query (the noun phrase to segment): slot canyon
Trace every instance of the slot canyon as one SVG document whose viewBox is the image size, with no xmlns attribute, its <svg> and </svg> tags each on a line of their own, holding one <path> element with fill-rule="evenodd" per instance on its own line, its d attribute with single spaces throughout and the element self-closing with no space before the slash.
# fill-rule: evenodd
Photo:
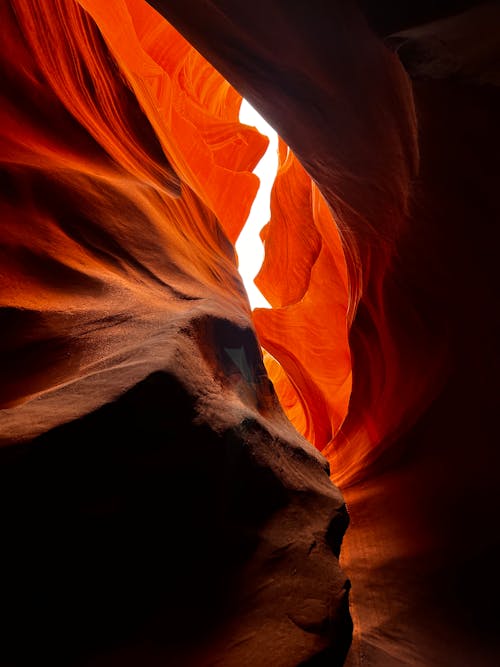
<svg viewBox="0 0 500 667">
<path fill-rule="evenodd" d="M 500 663 L 500 458 L 498 250 L 500 235 L 500 3 L 469 0 L 328 0 L 0 0 L 0 172 L 0 566 L 0 667 L 401 667 L 497 667 Z M 278 170 L 272 187 L 269 219 L 261 220 L 264 261 L 254 282 L 271 306 L 251 308 L 238 268 L 237 243 L 260 184 L 254 170 L 268 147 L 268 139 L 238 118 L 243 98 L 279 133 Z"/>
</svg>

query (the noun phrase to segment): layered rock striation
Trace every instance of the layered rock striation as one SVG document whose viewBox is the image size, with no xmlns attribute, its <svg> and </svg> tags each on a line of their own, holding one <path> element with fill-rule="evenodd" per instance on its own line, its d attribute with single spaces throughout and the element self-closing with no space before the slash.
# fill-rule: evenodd
<svg viewBox="0 0 500 667">
<path fill-rule="evenodd" d="M 3 664 L 30 664 L 41 656 L 55 664 L 253 665 L 343 664 L 350 639 L 347 584 L 337 560 L 348 517 L 341 495 L 328 479 L 325 457 L 347 500 L 352 523 L 344 547 L 344 567 L 355 584 L 350 607 L 356 628 L 349 665 L 496 665 L 500 654 L 495 606 L 500 589 L 497 571 L 499 494 L 496 432 L 498 359 L 497 196 L 499 166 L 498 3 L 490 3 L 454 16 L 474 3 L 411 3 L 404 8 L 380 3 L 160 0 L 147 4 L 138 0 L 14 0 L 1 2 L 3 94 L 0 129 L 2 172 L 0 425 L 3 517 L 8 545 L 3 565 L 12 575 L 3 603 Z M 252 173 L 267 140 L 237 120 L 243 94 L 280 133 L 280 166 L 272 194 L 271 219 L 262 234 L 267 256 L 256 282 L 274 308 L 252 313 L 238 275 L 234 247 L 259 183 Z"/>
</svg>

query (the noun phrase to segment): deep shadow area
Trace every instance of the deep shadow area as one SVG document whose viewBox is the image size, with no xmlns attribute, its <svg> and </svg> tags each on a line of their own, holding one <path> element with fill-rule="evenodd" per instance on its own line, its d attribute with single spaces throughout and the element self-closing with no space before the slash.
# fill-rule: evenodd
<svg viewBox="0 0 500 667">
<path fill-rule="evenodd" d="M 394 32 L 432 21 L 446 18 L 480 5 L 485 4 L 483 0 L 423 0 L 401 3 L 396 3 L 389 0 L 378 1 L 370 0 L 359 0 L 359 5 L 371 26 L 379 35 L 384 36 Z"/>
<path fill-rule="evenodd" d="M 258 467 L 247 451 L 245 442 L 230 432 L 219 436 L 206 426 L 194 424 L 195 408 L 192 398 L 176 378 L 158 371 L 144 380 L 117 400 L 78 420 L 59 427 L 25 445 L 0 449 L 0 476 L 3 584 L 0 599 L 2 638 L 0 645 L 0 665 L 60 665 L 93 664 L 94 656 L 132 646 L 148 645 L 169 664 L 190 664 L 184 648 L 200 645 L 229 614 L 237 613 L 238 569 L 255 549 L 257 526 L 285 502 L 285 493 L 271 471 Z"/>
</svg>

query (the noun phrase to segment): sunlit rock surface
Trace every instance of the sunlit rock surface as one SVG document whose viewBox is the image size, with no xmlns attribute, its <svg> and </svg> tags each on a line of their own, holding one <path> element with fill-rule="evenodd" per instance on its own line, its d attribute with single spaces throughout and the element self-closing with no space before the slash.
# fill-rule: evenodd
<svg viewBox="0 0 500 667">
<path fill-rule="evenodd" d="M 345 579 L 335 558 L 346 522 L 341 496 L 322 471 L 323 460 L 289 425 L 267 380 L 264 364 L 288 418 L 330 461 L 332 477 L 346 495 L 352 522 L 344 546 L 344 568 L 354 584 L 350 606 L 356 630 L 349 665 L 498 665 L 498 644 L 499 458 L 495 423 L 498 412 L 498 183 L 500 147 L 498 73 L 498 11 L 496 2 L 458 18 L 452 15 L 475 3 L 412 4 L 323 2 L 158 0 L 151 3 L 219 70 L 219 74 L 143 1 L 20 1 L 2 4 L 4 102 L 2 106 L 2 406 L 0 425 L 4 458 L 5 517 L 9 517 L 6 571 L 15 571 L 3 608 L 9 638 L 4 652 L 6 664 L 31 664 L 38 650 L 62 664 L 159 664 L 296 665 L 311 659 L 341 665 L 350 639 Z M 244 222 L 258 184 L 251 173 L 267 141 L 237 121 L 240 98 L 223 76 L 264 115 L 280 134 L 280 166 L 272 197 L 272 217 L 262 234 L 267 254 L 257 282 L 274 309 L 254 312 L 253 323 L 265 352 L 261 360 L 232 246 Z M 176 551 L 176 578 L 162 566 L 179 543 L 185 558 Z M 59 603 L 54 616 L 43 613 L 48 589 Z M 69 570 L 54 568 L 61 552 Z M 42 553 L 34 567 L 25 554 Z M 167 523 L 168 547 L 158 532 Z"/>
<path fill-rule="evenodd" d="M 241 97 L 169 24 L 144 2 L 21 1 L 1 4 L 2 58 L 1 338 L 0 489 L 4 584 L 0 598 L 0 665 L 224 665 L 237 667 L 270 664 L 283 667 L 322 659 L 341 666 L 350 645 L 352 628 L 348 607 L 349 584 L 337 561 L 348 519 L 344 501 L 328 477 L 328 463 L 288 422 L 268 379 L 252 325 L 250 307 L 239 276 L 233 244 L 246 218 L 259 183 L 251 172 L 267 146 L 267 139 L 237 121 Z"/>
<path fill-rule="evenodd" d="M 165 14 L 272 123 L 306 169 L 329 204 L 342 241 L 347 272 L 347 302 L 339 290 L 336 303 L 347 305 L 353 389 L 343 423 L 337 431 L 319 390 L 339 370 L 325 368 L 314 378 L 315 394 L 306 387 L 292 349 L 282 352 L 287 379 L 273 360 L 269 364 L 290 415 L 330 459 L 333 477 L 345 491 L 351 518 L 343 563 L 354 581 L 352 604 L 356 638 L 349 659 L 350 665 L 497 665 L 499 657 L 496 605 L 500 588 L 496 562 L 500 539 L 496 525 L 499 506 L 496 418 L 498 411 L 498 283 L 495 254 L 498 247 L 499 93 L 495 86 L 498 63 L 498 9 L 496 3 L 462 17 L 412 30 L 417 23 L 444 18 L 475 3 L 416 3 L 395 8 L 389 3 L 361 2 L 362 13 L 347 3 L 273 3 L 264 20 L 264 2 L 241 7 L 238 3 L 211 2 L 194 12 L 194 2 L 156 2 Z M 324 240 L 317 226 L 308 237 L 303 257 L 312 278 Z M 262 340 L 275 332 L 273 312 L 255 315 Z M 270 255 L 261 274 L 260 288 L 271 297 L 280 292 L 275 283 L 265 285 L 267 275 L 275 281 Z M 309 295 L 294 270 L 282 276 L 282 281 Z M 282 213 L 277 206 L 269 230 L 278 238 Z M 343 329 L 329 335 L 331 348 L 342 349 Z M 335 310 L 325 307 L 323 319 L 335 321 Z M 278 181 L 274 196 L 283 197 L 284 187 Z M 326 305 L 330 274 L 324 271 Z M 299 187 L 295 202 L 300 210 L 302 194 Z M 294 331 L 307 325 L 298 318 Z M 330 428 L 336 437 L 324 443 Z"/>
</svg>

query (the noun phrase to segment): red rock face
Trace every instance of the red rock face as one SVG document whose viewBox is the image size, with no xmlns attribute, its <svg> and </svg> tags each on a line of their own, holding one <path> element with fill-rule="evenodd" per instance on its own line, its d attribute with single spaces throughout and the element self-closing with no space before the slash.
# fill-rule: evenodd
<svg viewBox="0 0 500 667">
<path fill-rule="evenodd" d="M 256 314 L 255 321 L 264 344 L 283 364 L 304 412 L 303 432 L 334 461 L 335 478 L 344 485 L 355 480 L 397 431 L 412 422 L 439 383 L 437 361 L 425 380 L 419 369 L 429 349 L 406 349 L 401 340 L 418 317 L 410 300 L 386 298 L 385 290 L 399 290 L 399 283 L 389 276 L 407 223 L 412 184 L 419 167 L 414 104 L 410 84 L 398 60 L 376 39 L 354 7 L 289 7 L 275 2 L 264 22 L 264 4 L 258 3 L 262 20 L 253 25 L 242 7 L 225 7 L 218 16 L 208 5 L 205 11 L 171 2 L 161 5 L 166 14 L 273 123 L 317 185 L 331 210 L 306 176 L 305 187 L 310 189 L 307 217 L 315 222 L 307 240 L 289 235 L 286 224 L 298 228 L 298 220 L 285 223 L 276 206 L 269 230 L 271 247 L 260 278 L 260 287 L 281 310 Z M 278 281 L 273 243 L 280 246 L 279 233 L 291 244 L 308 248 L 302 258 L 302 282 L 296 278 L 296 267 Z M 276 183 L 275 202 L 288 196 L 285 211 L 302 211 L 300 177 L 289 172 Z M 346 409 L 350 393 L 350 367 L 346 325 L 350 330 L 350 342 L 354 355 L 354 373 L 359 366 L 360 379 L 353 378 L 349 414 Z M 291 341 L 290 350 L 278 352 L 276 339 L 283 327 Z M 297 293 L 276 298 L 277 283 L 295 284 Z M 306 344 L 303 334 L 314 317 L 314 345 Z M 237 60 L 230 57 L 236 39 L 230 26 L 234 21 L 239 27 Z M 400 371 L 404 368 L 408 397 L 401 396 Z M 329 30 L 331 25 L 337 26 L 333 43 Z M 370 77 L 364 71 L 364 62 L 370 62 Z M 257 70 L 251 78 L 244 73 L 252 67 Z M 366 99 L 363 114 L 357 112 Z"/>
<path fill-rule="evenodd" d="M 352 519 L 343 559 L 354 584 L 355 642 L 349 658 L 351 665 L 498 665 L 496 614 L 492 608 L 500 590 L 497 572 L 498 455 L 495 446 L 497 328 L 495 251 L 500 140 L 495 6 L 450 22 L 399 33 L 383 42 L 388 32 L 426 19 L 426 2 L 402 16 L 365 1 L 361 4 L 378 37 L 351 3 L 157 1 L 152 3 L 171 24 L 142 1 L 17 0 L 1 3 L 3 99 L 0 128 L 2 146 L 1 437 L 3 461 L 5 500 L 13 551 L 5 565 L 18 583 L 30 565 L 23 554 L 41 551 L 43 557 L 20 588 L 10 588 L 3 609 L 11 640 L 6 644 L 4 664 L 31 664 L 34 655 L 54 655 L 61 664 L 193 664 L 255 665 L 342 664 L 349 640 L 345 579 L 336 559 L 346 521 L 342 497 L 326 478 L 320 449 L 347 498 Z M 257 282 L 274 309 L 251 312 L 237 273 L 233 246 L 258 187 L 252 171 L 267 141 L 237 120 L 242 93 L 280 133 L 280 166 L 273 192 L 271 220 L 263 232 L 267 254 Z M 46 579 L 60 609 L 51 617 L 40 600 L 47 596 Z M 184 545 L 170 573 L 162 569 L 176 543 Z M 165 548 L 156 530 L 162 524 L 174 525 Z M 284 416 L 274 390 L 291 422 L 317 449 L 298 436 Z M 37 639 L 27 647 L 19 627 Z M 59 643 L 52 629 L 59 626 L 66 640 Z"/>
<path fill-rule="evenodd" d="M 200 297 L 211 295 L 214 305 L 228 294 L 243 318 L 248 316 L 248 304 L 235 271 L 234 251 L 228 239 L 234 240 L 245 219 L 257 187 L 256 177 L 249 173 L 264 150 L 265 139 L 236 122 L 240 97 L 162 20 L 158 43 L 167 42 L 173 51 L 168 57 L 180 70 L 171 76 L 140 46 L 141 24 L 158 15 L 140 2 L 136 28 L 125 6 L 102 11 L 103 30 L 75 3 L 54 3 L 43 7 L 37 2 L 3 7 L 7 43 L 4 63 L 7 95 L 2 126 L 4 167 L 10 180 L 2 202 L 6 284 L 1 294 L 12 338 L 3 346 L 4 359 L 3 406 L 16 405 L 31 397 L 114 366 L 155 329 L 154 312 L 178 314 Z M 116 41 L 128 44 L 121 57 L 112 53 Z M 115 22 L 123 26 L 118 35 L 107 28 Z M 25 26 L 47 24 L 43 32 Z M 103 343 L 102 326 L 110 329 Z M 24 366 L 12 357 L 15 349 Z M 173 41 L 161 31 L 175 35 Z M 155 42 L 148 44 L 154 55 Z"/>
<path fill-rule="evenodd" d="M 347 581 L 337 561 L 348 520 L 344 500 L 328 478 L 328 462 L 289 424 L 267 377 L 252 324 L 249 304 L 238 274 L 233 244 L 246 218 L 259 182 L 251 172 L 268 141 L 237 120 L 241 96 L 159 15 L 145 3 L 21 2 L 0 4 L 6 43 L 3 55 L 2 153 L 1 430 L 1 523 L 5 544 L 0 567 L 10 575 L 2 594 L 0 664 L 121 665 L 289 665 L 324 659 L 342 665 L 351 639 Z"/>
<path fill-rule="evenodd" d="M 497 488 L 498 455 L 495 446 L 497 354 L 497 274 L 492 250 L 497 244 L 499 210 L 496 198 L 499 135 L 495 117 L 498 113 L 497 41 L 493 36 L 499 19 L 496 7 L 389 38 L 401 61 L 367 28 L 364 18 L 346 3 L 273 3 L 264 21 L 264 3 L 207 3 L 193 11 L 196 3 L 156 2 L 163 12 L 276 127 L 319 188 L 330 207 L 341 238 L 347 270 L 347 317 L 352 365 L 352 391 L 346 416 L 337 433 L 320 391 L 326 368 L 310 382 L 290 349 L 283 356 L 287 377 L 271 362 L 291 417 L 314 439 L 332 463 L 332 475 L 345 489 L 352 520 L 346 544 L 345 563 L 355 582 L 352 607 L 356 631 L 350 664 L 393 665 L 498 664 L 498 629 L 492 605 L 500 588 L 493 562 L 499 547 L 495 518 L 500 504 Z M 408 17 L 384 16 L 371 2 L 362 2 L 372 23 L 384 34 L 383 26 L 409 28 Z M 312 278 L 324 237 L 313 230 L 303 256 Z M 270 296 L 280 295 L 270 253 L 260 281 Z M 266 322 L 255 316 L 262 339 L 276 332 L 271 311 Z M 284 279 L 309 297 L 308 288 L 290 273 Z M 413 14 L 425 21 L 425 3 Z M 274 226 L 283 226 L 278 209 Z M 302 324 L 295 320 L 291 328 L 297 333 Z M 338 348 L 338 334 L 329 340 Z M 330 429 L 336 436 L 325 443 Z"/>
</svg>

